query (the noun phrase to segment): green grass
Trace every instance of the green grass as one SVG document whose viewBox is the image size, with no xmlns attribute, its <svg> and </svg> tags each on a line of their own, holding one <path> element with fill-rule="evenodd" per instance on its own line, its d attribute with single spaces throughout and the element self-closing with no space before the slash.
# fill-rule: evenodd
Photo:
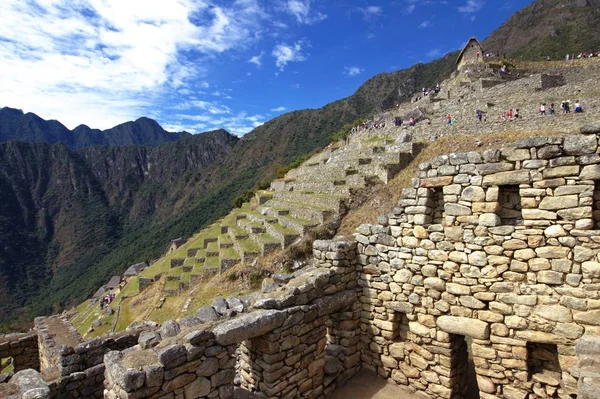
<svg viewBox="0 0 600 399">
<path fill-rule="evenodd" d="M 219 257 L 217 256 L 213 257 L 207 257 L 204 266 L 207 267 L 211 267 L 218 268 L 220 265 Z"/>
<path fill-rule="evenodd" d="M 139 289 L 139 280 L 135 277 L 131 277 L 128 281 L 119 294 L 116 299 L 118 299 L 134 295 L 138 293 Z"/>
<path fill-rule="evenodd" d="M 234 226 L 229 228 L 229 230 L 236 236 L 241 236 L 246 235 L 247 237 L 248 233 L 244 230 L 242 229 L 237 226 Z"/>
<path fill-rule="evenodd" d="M 14 363 L 10 361 L 12 359 L 8 358 L 4 358 L 6 359 L 0 359 L 0 373 L 3 373 L 10 374 L 14 372 Z"/>
<path fill-rule="evenodd" d="M 292 229 L 277 223 L 273 224 L 270 225 L 277 231 L 282 234 L 298 234 L 296 230 Z"/>
<path fill-rule="evenodd" d="M 134 321 L 136 316 L 133 311 L 131 307 L 131 302 L 135 300 L 135 298 L 129 298 L 124 300 L 121 304 L 121 309 L 118 320 L 116 326 L 115 331 L 122 331 Z"/>
<path fill-rule="evenodd" d="M 219 244 L 231 244 L 234 242 L 228 234 L 221 234 L 220 236 L 219 234 L 218 240 Z"/>
<path fill-rule="evenodd" d="M 177 318 L 178 315 L 186 298 L 177 296 L 178 297 L 166 297 L 161 307 L 152 311 L 148 319 L 155 321 L 159 323 L 163 323 L 164 321 Z"/>
<path fill-rule="evenodd" d="M 260 242 L 267 243 L 279 243 L 279 240 L 273 237 L 267 233 L 260 233 L 262 234 L 257 234 L 255 235 Z"/>
<path fill-rule="evenodd" d="M 179 281 L 167 281 L 164 288 L 166 290 L 178 290 L 179 288 Z"/>
<path fill-rule="evenodd" d="M 260 252 L 260 247 L 258 243 L 256 243 L 253 239 L 249 238 L 241 240 L 237 240 L 239 247 L 245 252 L 249 252 L 247 253 L 254 252 Z"/>
<path fill-rule="evenodd" d="M 233 247 L 229 247 L 231 248 L 222 248 L 220 252 L 220 258 L 225 259 L 240 259 L 240 255 L 237 252 Z"/>
<path fill-rule="evenodd" d="M 208 243 L 206 251 L 207 253 L 210 252 L 219 252 L 219 246 L 218 242 L 212 242 Z"/>
</svg>

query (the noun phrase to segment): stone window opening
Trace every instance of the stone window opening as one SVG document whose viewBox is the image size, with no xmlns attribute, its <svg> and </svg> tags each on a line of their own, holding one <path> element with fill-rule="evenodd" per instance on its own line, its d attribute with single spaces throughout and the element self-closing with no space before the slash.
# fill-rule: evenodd
<svg viewBox="0 0 600 399">
<path fill-rule="evenodd" d="M 534 381 L 533 390 L 536 395 L 544 397 L 555 397 L 562 384 L 562 369 L 559 362 L 557 344 L 549 344 L 530 342 L 527 344 L 528 362 L 528 369 L 530 380 Z"/>
<path fill-rule="evenodd" d="M 405 313 L 399 312 L 393 312 L 391 321 L 393 323 L 390 341 L 395 342 L 404 342 L 408 339 L 409 326 L 409 322 L 407 317 Z"/>
<path fill-rule="evenodd" d="M 0 374 L 9 374 L 14 372 L 14 359 L 11 357 L 6 357 L 8 358 L 4 358 L 0 359 Z"/>
<path fill-rule="evenodd" d="M 600 229 L 600 181 L 595 181 L 594 183 L 593 202 L 593 212 L 594 228 L 596 229 Z"/>
<path fill-rule="evenodd" d="M 518 185 L 506 185 L 504 186 L 499 186 L 498 199 L 499 207 L 498 216 L 500 217 L 502 225 L 519 225 L 523 223 L 520 191 Z"/>
<path fill-rule="evenodd" d="M 473 357 L 470 342 L 470 338 L 460 335 L 451 334 L 451 350 L 450 363 L 452 379 L 451 385 L 453 393 L 452 398 L 476 399 L 480 398 L 479 390 Z"/>
<path fill-rule="evenodd" d="M 430 190 L 430 198 L 432 201 L 432 224 L 442 224 L 444 220 L 445 216 L 445 204 L 443 191 L 442 187 L 438 187 Z"/>
</svg>

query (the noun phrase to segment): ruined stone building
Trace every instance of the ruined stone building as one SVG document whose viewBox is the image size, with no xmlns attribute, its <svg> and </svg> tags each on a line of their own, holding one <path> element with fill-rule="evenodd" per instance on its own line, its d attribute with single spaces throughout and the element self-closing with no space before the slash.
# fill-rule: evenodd
<svg viewBox="0 0 600 399">
<path fill-rule="evenodd" d="M 483 48 L 477 39 L 473 35 L 468 41 L 459 54 L 457 61 L 457 69 L 460 70 L 467 66 L 484 62 L 483 57 Z"/>
<path fill-rule="evenodd" d="M 600 383 L 597 357 L 600 353 L 600 161 L 598 139 L 600 127 L 592 126 L 567 137 L 536 137 L 518 142 L 513 148 L 443 155 L 420 165 L 418 173 L 391 214 L 381 216 L 376 224 L 360 226 L 353 237 L 314 242 L 314 265 L 288 278 L 277 290 L 246 304 L 219 302 L 201 309 L 196 317 L 167 322 L 158 330 L 149 324 L 119 335 L 58 346 L 46 319 L 38 319 L 39 351 L 43 366 L 55 369 L 54 380 L 45 380 L 34 370 L 21 370 L 0 387 L 7 397 L 64 398 L 88 397 L 123 398 L 316 398 L 327 397 L 362 368 L 372 370 L 389 381 L 410 387 L 425 398 L 468 398 L 477 393 L 481 398 L 598 398 Z M 10 353 L 17 358 L 19 344 L 30 354 L 23 357 L 23 366 L 39 368 L 31 355 L 31 335 L 0 338 L 0 358 Z"/>
</svg>

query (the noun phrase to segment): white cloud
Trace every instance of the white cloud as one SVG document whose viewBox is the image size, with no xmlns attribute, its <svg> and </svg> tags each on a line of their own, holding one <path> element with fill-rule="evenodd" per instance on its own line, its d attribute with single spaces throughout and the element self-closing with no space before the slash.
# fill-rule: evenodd
<svg viewBox="0 0 600 399">
<path fill-rule="evenodd" d="M 279 107 L 271 109 L 270 111 L 273 112 L 282 112 L 287 110 L 287 108 L 283 106 L 279 106 Z"/>
<path fill-rule="evenodd" d="M 409 4 L 404 10 L 405 14 L 410 14 L 415 11 L 416 6 L 413 4 Z"/>
<path fill-rule="evenodd" d="M 431 49 L 427 54 L 428 57 L 433 58 L 438 57 L 442 55 L 442 51 L 439 49 Z"/>
<path fill-rule="evenodd" d="M 377 16 L 381 15 L 383 10 L 381 6 L 375 6 L 371 5 L 363 8 L 359 8 L 359 11 L 363 13 L 366 16 Z"/>
<path fill-rule="evenodd" d="M 311 24 L 319 22 L 327 18 L 327 15 L 317 12 L 311 10 L 311 0 L 287 0 L 285 4 L 285 10 L 296 18 L 297 22 L 303 24 Z"/>
<path fill-rule="evenodd" d="M 262 51 L 261 54 L 251 57 L 247 62 L 255 65 L 258 67 L 262 66 L 262 64 L 261 59 L 264 53 Z"/>
<path fill-rule="evenodd" d="M 261 125 L 266 121 L 266 117 L 260 114 L 250 115 L 243 111 L 235 115 L 221 115 L 217 116 L 213 115 L 176 114 L 177 122 L 167 126 L 172 131 L 178 131 L 185 127 L 191 132 L 196 133 L 223 128 L 232 133 L 240 136 L 249 132 L 253 129 Z"/>
<path fill-rule="evenodd" d="M 360 75 L 365 70 L 355 66 L 349 66 L 351 67 L 345 66 L 344 69 L 343 74 L 351 77 Z"/>
<path fill-rule="evenodd" d="M 462 13 L 473 13 L 477 12 L 484 6 L 486 1 L 484 0 L 467 0 L 465 4 L 462 6 L 458 7 L 458 11 Z"/>
<path fill-rule="evenodd" d="M 432 25 L 430 21 L 426 20 L 427 21 L 423 21 L 419 26 L 419 28 L 424 29 L 430 27 Z"/>
<path fill-rule="evenodd" d="M 173 89 L 182 88 L 207 74 L 206 66 L 187 56 L 192 52 L 199 57 L 240 50 L 257 39 L 254 33 L 266 16 L 255 0 L 236 0 L 229 6 L 215 6 L 204 0 L 93 0 L 69 2 L 54 0 L 2 0 L 0 4 L 0 12 L 3 22 L 0 26 L 0 97 L 6 105 L 36 112 L 45 118 L 58 119 L 71 128 L 83 122 L 93 127 L 106 128 L 130 119 L 134 119 L 163 104 L 165 94 Z M 208 82 L 201 82 L 197 87 L 208 88 Z"/>
<path fill-rule="evenodd" d="M 272 55 L 276 61 L 276 65 L 279 69 L 283 71 L 288 63 L 293 62 L 300 62 L 306 60 L 306 56 L 302 53 L 304 44 L 301 40 L 291 45 L 284 43 L 277 44 L 272 51 Z"/>
</svg>

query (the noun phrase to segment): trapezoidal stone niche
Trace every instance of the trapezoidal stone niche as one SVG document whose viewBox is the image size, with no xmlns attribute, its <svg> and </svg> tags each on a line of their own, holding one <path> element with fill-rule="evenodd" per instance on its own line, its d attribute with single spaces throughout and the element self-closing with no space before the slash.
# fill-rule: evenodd
<svg viewBox="0 0 600 399">
<path fill-rule="evenodd" d="M 597 337 L 600 332 L 600 233 L 597 229 L 600 171 L 597 135 L 591 134 L 554 138 L 536 137 L 519 142 L 515 148 L 451 154 L 420 165 L 411 188 L 404 189 L 402 199 L 392 214 L 381 217 L 378 225 L 361 225 L 356 232 L 361 308 L 361 341 L 362 365 L 399 384 L 407 385 L 434 398 L 574 398 L 577 394 L 579 374 L 575 344 L 583 337 Z"/>
</svg>

